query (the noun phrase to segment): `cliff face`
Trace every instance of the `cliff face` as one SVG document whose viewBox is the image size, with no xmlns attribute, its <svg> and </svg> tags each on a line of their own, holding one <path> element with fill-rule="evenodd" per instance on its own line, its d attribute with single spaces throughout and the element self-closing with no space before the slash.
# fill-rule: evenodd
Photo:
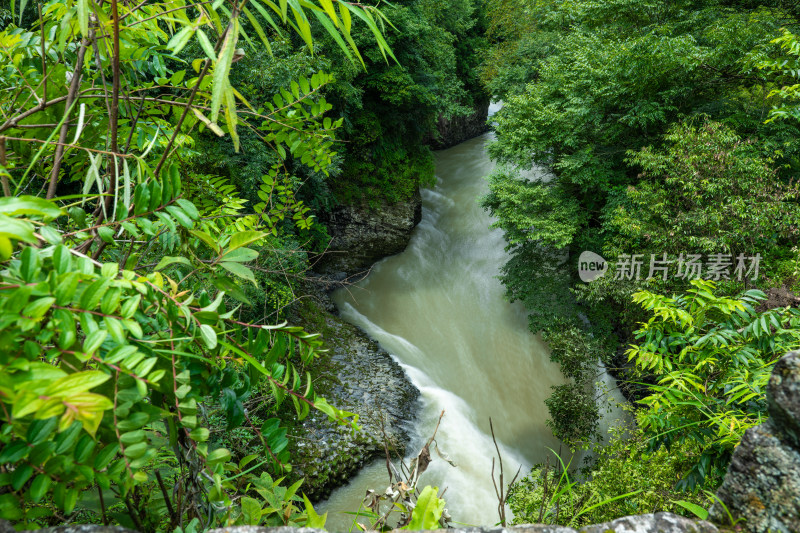
<svg viewBox="0 0 800 533">
<path fill-rule="evenodd" d="M 391 205 L 385 204 L 376 209 L 358 205 L 345 205 L 336 207 L 331 212 L 320 217 L 320 221 L 325 224 L 332 238 L 328 250 L 313 265 L 314 271 L 339 279 L 367 272 L 375 262 L 383 258 L 402 252 L 408 243 L 412 230 L 420 222 L 422 210 L 421 197 L 418 190 L 410 200 Z"/>
<path fill-rule="evenodd" d="M 727 521 L 729 512 L 734 520 L 744 520 L 743 526 L 746 531 L 754 533 L 794 533 L 800 531 L 800 352 L 791 352 L 778 361 L 773 370 L 767 390 L 769 420 L 765 423 L 747 430 L 740 444 L 736 447 L 727 473 L 717 495 L 723 505 L 716 503 L 711 510 L 711 518 L 722 522 Z"/>
<path fill-rule="evenodd" d="M 440 115 L 437 124 L 437 130 L 438 136 L 432 136 L 426 143 L 434 149 L 441 149 L 448 148 L 489 131 L 489 127 L 487 123 L 488 113 L 490 103 L 488 100 L 477 105 L 472 114 L 465 116 L 459 116 L 448 119 Z"/>
</svg>

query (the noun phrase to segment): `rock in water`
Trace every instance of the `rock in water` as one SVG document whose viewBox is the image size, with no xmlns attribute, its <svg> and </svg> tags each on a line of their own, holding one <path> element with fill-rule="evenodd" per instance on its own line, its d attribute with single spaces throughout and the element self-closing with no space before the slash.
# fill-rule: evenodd
<svg viewBox="0 0 800 533">
<path fill-rule="evenodd" d="M 743 519 L 742 527 L 753 533 L 800 533 L 800 352 L 790 352 L 775 364 L 767 390 L 768 409 L 770 418 L 768 422 L 748 430 L 735 451 L 723 483 L 716 493 L 723 505 L 715 503 L 711 510 L 711 518 L 720 523 L 728 523 L 728 512 L 734 521 Z"/>
</svg>

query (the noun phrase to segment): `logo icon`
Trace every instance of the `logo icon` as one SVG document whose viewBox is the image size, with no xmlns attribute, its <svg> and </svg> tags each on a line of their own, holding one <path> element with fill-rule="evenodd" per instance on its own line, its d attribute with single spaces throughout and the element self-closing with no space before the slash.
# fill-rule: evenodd
<svg viewBox="0 0 800 533">
<path fill-rule="evenodd" d="M 603 276 L 608 269 L 608 264 L 604 258 L 597 254 L 590 251 L 585 251 L 581 253 L 578 263 L 579 275 L 581 280 L 588 283 Z"/>
</svg>

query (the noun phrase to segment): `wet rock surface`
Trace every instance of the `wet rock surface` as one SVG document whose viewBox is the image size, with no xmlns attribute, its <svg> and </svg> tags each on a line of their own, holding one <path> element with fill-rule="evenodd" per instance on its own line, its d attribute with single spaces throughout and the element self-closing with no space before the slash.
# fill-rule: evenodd
<svg viewBox="0 0 800 533">
<path fill-rule="evenodd" d="M 718 533 L 718 529 L 708 522 L 691 520 L 669 513 L 655 513 L 621 518 L 614 521 L 596 525 L 587 526 L 578 530 L 566 527 L 547 525 L 523 525 L 505 528 L 495 527 L 471 527 L 435 530 L 439 533 L 626 533 Z M 214 529 L 208 533 L 325 533 L 324 530 L 308 528 L 240 526 Z M 89 526 L 97 529 L 86 529 L 86 526 L 66 526 L 59 528 L 53 528 L 47 531 L 54 533 L 127 533 L 131 531 L 123 528 L 108 528 L 101 526 Z"/>
<path fill-rule="evenodd" d="M 711 509 L 711 518 L 722 523 L 727 522 L 729 511 L 734 521 L 744 519 L 743 528 L 754 533 L 794 533 L 800 531 L 800 352 L 791 352 L 782 358 L 774 367 L 767 390 L 768 407 L 770 419 L 767 423 L 747 430 L 741 442 L 736 448 L 726 476 L 717 494 L 724 507 L 717 502 Z"/>
<path fill-rule="evenodd" d="M 304 477 L 303 490 L 313 502 L 326 498 L 334 488 L 344 484 L 366 463 L 375 458 L 385 456 L 384 439 L 390 448 L 403 455 L 409 439 L 409 431 L 416 415 L 419 392 L 390 354 L 358 328 L 336 316 L 336 310 L 327 293 L 339 284 L 321 281 L 309 290 L 313 298 L 299 314 L 299 321 L 307 325 L 309 329 L 321 333 L 329 351 L 320 362 L 322 369 L 315 380 L 315 389 L 337 408 L 358 414 L 361 431 L 355 433 L 349 428 L 330 422 L 324 415 L 314 412 L 293 431 L 295 441 L 292 450 L 293 463 L 296 467 L 292 477 Z"/>
<path fill-rule="evenodd" d="M 373 264 L 382 258 L 402 252 L 408 243 L 413 228 L 420 222 L 422 213 L 422 203 L 420 194 L 417 190 L 411 199 L 391 205 L 385 204 L 375 208 L 359 205 L 342 205 L 320 216 L 320 221 L 325 224 L 332 239 L 326 252 L 312 261 L 313 268 L 316 272 L 340 279 L 359 274 L 365 275 Z"/>
</svg>

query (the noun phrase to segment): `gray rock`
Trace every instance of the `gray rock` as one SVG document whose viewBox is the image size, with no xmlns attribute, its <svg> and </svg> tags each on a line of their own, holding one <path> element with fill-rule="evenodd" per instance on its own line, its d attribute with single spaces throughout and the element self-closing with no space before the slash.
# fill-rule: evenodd
<svg viewBox="0 0 800 533">
<path fill-rule="evenodd" d="M 775 364 L 770 379 L 767 390 L 768 407 L 770 419 L 778 430 L 780 438 L 796 449 L 800 449 L 800 352 L 790 352 Z"/>
<path fill-rule="evenodd" d="M 790 352 L 775 365 L 767 391 L 770 420 L 766 423 L 748 430 L 735 450 L 725 478 L 717 493 L 722 504 L 716 503 L 712 506 L 710 517 L 721 524 L 730 522 L 729 513 L 734 521 L 744 520 L 743 527 L 753 533 L 795 533 L 800 531 L 800 447 L 798 441 L 800 422 L 800 352 Z"/>
<path fill-rule="evenodd" d="M 708 522 L 691 520 L 669 513 L 655 513 L 621 518 L 607 523 L 585 527 L 580 530 L 559 526 L 535 524 L 531 525 L 522 525 L 504 528 L 496 527 L 473 527 L 436 530 L 436 533 L 718 533 L 718 529 Z M 209 533 L 322 533 L 322 530 L 317 530 L 305 528 L 295 529 L 284 527 L 271 528 L 253 527 L 233 527 L 213 530 Z M 399 529 L 392 533 L 399 533 Z"/>
<path fill-rule="evenodd" d="M 39 533 L 136 533 L 135 531 L 119 526 L 108 526 L 93 524 L 75 524 L 35 530 Z"/>
<path fill-rule="evenodd" d="M 422 205 L 420 194 L 417 190 L 411 199 L 391 205 L 385 204 L 375 208 L 358 205 L 344 205 L 336 207 L 329 213 L 320 215 L 320 220 L 327 228 L 332 239 L 326 252 L 312 261 L 314 270 L 322 274 L 339 277 L 343 271 L 349 276 L 366 273 L 374 263 L 383 258 L 403 251 L 408 243 L 412 230 L 421 221 Z"/>
<path fill-rule="evenodd" d="M 325 365 L 325 371 L 315 382 L 315 390 L 338 408 L 358 414 L 361 431 L 355 434 L 349 429 L 331 422 L 323 415 L 314 412 L 293 431 L 295 443 L 291 451 L 295 469 L 292 475 L 296 478 L 304 477 L 303 491 L 313 501 L 324 499 L 337 487 L 344 484 L 355 475 L 362 466 L 373 459 L 385 456 L 384 438 L 391 449 L 403 455 L 409 440 L 408 431 L 416 416 L 419 391 L 410 381 L 401 366 L 374 340 L 361 330 L 332 313 L 335 309 L 328 296 L 322 289 L 330 285 L 320 284 L 307 290 L 312 293 L 323 322 L 309 325 L 301 316 L 295 321 L 321 333 L 328 351 L 317 364 Z"/>
<path fill-rule="evenodd" d="M 621 518 L 602 524 L 587 526 L 579 530 L 579 533 L 605 533 L 609 532 L 620 533 L 718 533 L 718 529 L 710 522 L 689 519 L 670 513 L 658 513 L 630 516 Z"/>
<path fill-rule="evenodd" d="M 441 115 L 438 117 L 437 126 L 437 134 L 426 140 L 426 144 L 428 144 L 435 149 L 441 149 L 448 148 L 484 133 L 490 129 L 487 122 L 488 116 L 488 111 L 490 103 L 488 99 L 476 105 L 472 114 L 464 116 L 456 116 L 448 119 Z"/>
</svg>

